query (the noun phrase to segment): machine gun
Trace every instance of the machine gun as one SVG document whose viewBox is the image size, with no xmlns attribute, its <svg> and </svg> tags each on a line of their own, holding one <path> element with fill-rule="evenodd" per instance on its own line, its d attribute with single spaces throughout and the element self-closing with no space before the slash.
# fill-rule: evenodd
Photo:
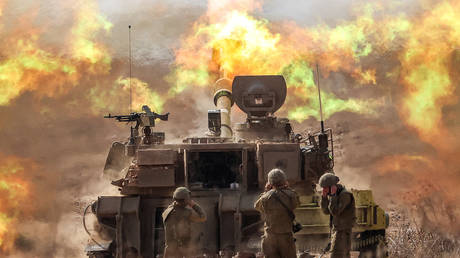
<svg viewBox="0 0 460 258">
<path fill-rule="evenodd" d="M 134 112 L 128 115 L 113 115 L 109 114 L 108 116 L 104 116 L 104 118 L 113 118 L 117 120 L 119 122 L 125 122 L 129 123 L 132 122 L 136 122 L 135 129 L 139 129 L 139 126 L 146 127 L 154 127 L 155 125 L 155 119 L 159 119 L 163 121 L 167 121 L 168 119 L 169 113 L 168 113 L 161 115 L 151 111 L 151 110 L 147 105 L 143 105 L 142 110 L 145 111 L 141 113 L 137 112 Z"/>
</svg>

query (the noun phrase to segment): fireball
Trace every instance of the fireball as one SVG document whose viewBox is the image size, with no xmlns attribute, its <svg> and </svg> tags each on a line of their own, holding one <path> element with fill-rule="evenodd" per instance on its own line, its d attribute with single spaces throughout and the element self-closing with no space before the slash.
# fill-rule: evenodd
<svg viewBox="0 0 460 258">
<path fill-rule="evenodd" d="M 6 156 L 0 153 L 0 204 L 0 253 L 9 251 L 13 248 L 16 235 L 17 226 L 21 219 L 28 215 L 31 212 L 30 207 L 24 204 L 30 202 L 31 198 L 31 184 L 34 183 L 27 180 L 27 173 L 32 173 L 36 165 L 32 162 L 26 159 L 22 159 L 14 156 Z"/>
</svg>

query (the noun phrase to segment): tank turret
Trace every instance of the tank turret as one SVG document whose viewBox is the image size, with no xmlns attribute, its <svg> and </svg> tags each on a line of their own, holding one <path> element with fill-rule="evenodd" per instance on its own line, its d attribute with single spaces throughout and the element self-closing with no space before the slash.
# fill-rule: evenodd
<svg viewBox="0 0 460 258">
<path fill-rule="evenodd" d="M 264 76 L 236 76 L 233 82 L 233 91 L 235 102 L 240 109 L 247 114 L 247 120 L 243 123 L 239 123 L 235 125 L 235 137 L 237 141 L 252 141 L 261 140 L 275 142 L 285 142 L 294 140 L 291 126 L 288 119 L 284 118 L 277 118 L 274 114 L 284 103 L 286 96 L 286 84 L 283 76 L 275 75 L 268 75 Z"/>
</svg>

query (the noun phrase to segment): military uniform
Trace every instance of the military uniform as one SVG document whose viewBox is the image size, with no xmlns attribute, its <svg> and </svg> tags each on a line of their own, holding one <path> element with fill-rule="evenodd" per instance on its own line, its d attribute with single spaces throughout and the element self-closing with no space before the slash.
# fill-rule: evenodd
<svg viewBox="0 0 460 258">
<path fill-rule="evenodd" d="M 180 202 L 175 201 L 163 212 L 162 216 L 165 229 L 165 243 L 164 258 L 170 258 L 174 257 L 176 258 L 189 257 L 193 254 L 193 250 L 191 248 L 191 222 L 202 222 L 206 221 L 206 215 L 203 209 L 196 203 L 191 207 L 185 204 L 181 204 Z"/>
<path fill-rule="evenodd" d="M 337 194 L 330 196 L 323 196 L 321 202 L 321 207 L 324 213 L 332 215 L 332 223 L 331 246 L 331 258 L 335 258 L 350 257 L 351 241 L 352 228 L 356 220 L 355 209 L 355 201 L 352 193 L 346 190 L 344 186 L 337 184 Z"/>
<path fill-rule="evenodd" d="M 262 239 L 262 250 L 266 258 L 296 258 L 296 249 L 292 229 L 293 219 L 282 204 L 278 201 L 281 200 L 292 212 L 300 203 L 299 198 L 296 192 L 287 187 L 279 189 L 273 189 L 263 193 L 255 203 L 254 206 L 261 214 L 264 221 L 265 221 L 264 228 L 265 233 Z M 279 199 L 275 198 L 275 194 Z"/>
</svg>

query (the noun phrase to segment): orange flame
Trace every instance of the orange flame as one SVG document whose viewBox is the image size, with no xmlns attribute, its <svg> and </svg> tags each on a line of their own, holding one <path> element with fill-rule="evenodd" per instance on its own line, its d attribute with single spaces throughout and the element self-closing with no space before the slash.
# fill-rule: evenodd
<svg viewBox="0 0 460 258">
<path fill-rule="evenodd" d="M 172 86 L 167 93 L 159 94 L 151 90 L 146 83 L 136 78 L 132 79 L 134 108 L 147 103 L 159 113 L 166 101 L 192 86 L 206 87 L 220 76 L 230 77 L 246 74 L 282 74 L 286 79 L 290 93 L 284 109 L 289 118 L 301 122 L 310 117 L 318 117 L 318 102 L 314 77 L 314 68 L 317 62 L 324 77 L 329 78 L 333 74 L 339 74 L 349 81 L 336 90 L 325 87 L 322 95 L 325 118 L 344 111 L 377 116 L 383 99 L 350 97 L 340 93 L 372 87 L 379 89 L 386 87 L 388 78 L 400 77 L 394 83 L 401 87 L 405 93 L 396 103 L 400 116 L 423 140 L 434 147 L 436 154 L 404 154 L 385 157 L 377 165 L 379 172 L 384 175 L 409 174 L 418 185 L 431 183 L 434 187 L 422 191 L 412 188 L 417 194 L 405 201 L 413 204 L 431 194 L 439 193 L 451 203 L 459 202 L 456 192 L 460 165 L 457 157 L 460 145 L 456 139 L 460 134 L 445 123 L 445 107 L 458 102 L 456 80 L 458 73 L 451 57 L 460 47 L 460 2 L 455 0 L 423 1 L 426 5 L 417 16 L 410 17 L 391 8 L 395 1 L 385 4 L 372 2 L 360 5 L 355 11 L 356 19 L 339 22 L 334 26 L 323 24 L 311 27 L 302 27 L 292 22 L 273 23 L 250 14 L 262 6 L 262 1 L 252 0 L 209 0 L 207 13 L 196 22 L 190 32 L 183 38 L 182 45 L 176 52 L 175 67 L 165 79 Z M 41 40 L 43 36 L 30 20 L 26 31 L 28 36 L 14 32 L 4 32 L 0 23 L 1 49 L 9 49 L 0 54 L 0 106 L 7 105 L 26 92 L 33 92 L 38 96 L 58 96 L 77 86 L 86 75 L 106 75 L 112 66 L 109 48 L 97 40 L 99 35 L 108 32 L 112 25 L 100 14 L 95 0 L 81 0 L 74 12 L 75 21 L 68 34 L 63 35 L 68 43 L 64 48 L 45 47 Z M 27 209 L 21 203 L 31 196 L 33 184 L 24 179 L 33 163 L 19 158 L 0 155 L 0 250 L 4 252 L 11 249 L 14 243 L 16 225 Z M 88 92 L 94 112 L 120 110 L 117 106 L 121 101 L 120 93 L 128 94 L 127 78 L 119 77 L 107 87 L 95 87 Z M 388 54 L 396 56 L 399 62 L 388 72 L 377 64 Z M 0 0 L 0 17 L 5 1 Z"/>
<path fill-rule="evenodd" d="M 96 5 L 93 0 L 88 0 L 80 4 L 76 14 L 77 20 L 71 30 L 68 41 L 72 43 L 69 51 L 64 49 L 58 52 L 43 48 L 39 45 L 40 36 L 39 31 L 29 25 L 27 37 L 22 34 L 1 35 L 4 40 L 0 46 L 4 49 L 8 49 L 0 60 L 0 105 L 8 105 L 11 101 L 27 91 L 33 91 L 39 96 L 54 96 L 67 92 L 70 86 L 75 86 L 84 74 L 103 74 L 108 72 L 111 59 L 107 49 L 103 46 L 95 42 L 95 38 L 100 30 L 110 30 L 111 24 L 98 14 Z M 70 52 L 71 58 L 65 56 Z"/>
<path fill-rule="evenodd" d="M 123 110 L 126 110 L 129 104 L 125 98 L 130 95 L 130 78 L 119 77 L 110 88 L 99 88 L 97 87 L 90 89 L 89 95 L 92 105 L 91 107 L 94 113 L 109 112 L 122 112 L 121 103 L 125 103 L 124 107 L 127 107 Z M 132 107 L 134 111 L 140 111 L 143 105 L 147 105 L 156 112 L 162 112 L 164 103 L 171 97 L 176 94 L 160 94 L 150 88 L 147 83 L 137 78 L 131 78 Z M 112 101 L 107 101 L 109 99 Z"/>
<path fill-rule="evenodd" d="M 0 253 L 6 253 L 12 249 L 16 235 L 17 226 L 21 218 L 26 214 L 31 212 L 31 207 L 23 203 L 30 203 L 32 183 L 24 179 L 26 177 L 26 173 L 31 173 L 37 167 L 34 163 L 28 160 L 19 158 L 14 156 L 7 156 L 0 154 L 0 204 Z"/>
<path fill-rule="evenodd" d="M 332 72 L 342 72 L 355 79 L 356 84 L 377 85 L 377 70 L 373 67 L 364 67 L 362 59 L 372 56 L 377 56 L 388 50 L 394 41 L 410 28 L 410 23 L 404 16 L 388 17 L 377 22 L 373 16 L 380 6 L 376 4 L 365 5 L 359 12 L 356 20 L 342 23 L 333 28 L 323 25 L 311 28 L 302 28 L 294 23 L 271 24 L 267 20 L 253 17 L 248 13 L 261 5 L 260 1 L 228 1 L 223 4 L 219 1 L 209 1 L 207 14 L 195 24 L 192 30 L 184 40 L 182 46 L 176 52 L 176 68 L 173 72 L 173 88 L 179 92 L 189 86 L 208 86 L 219 76 L 232 77 L 236 75 L 249 74 L 282 74 L 286 79 L 289 89 L 293 94 L 289 95 L 288 104 L 288 117 L 301 122 L 311 116 L 318 117 L 318 103 L 316 95 L 316 87 L 313 75 L 314 64 L 319 63 L 323 75 L 327 76 Z M 344 99 L 331 92 L 324 92 L 324 104 L 326 117 L 341 111 L 348 111 L 371 115 L 375 115 L 376 108 L 382 104 L 380 99 Z"/>
<path fill-rule="evenodd" d="M 53 48 L 44 46 L 42 29 L 34 28 L 30 14 L 24 19 L 20 18 L 19 27 L 11 31 L 4 31 L 0 23 L 0 34 L 2 38 L 0 49 L 8 49 L 0 53 L 0 106 L 6 106 L 26 92 L 32 92 L 39 97 L 45 96 L 52 97 L 61 95 L 77 85 L 84 76 L 106 74 L 110 68 L 111 58 L 108 49 L 95 40 L 101 31 L 108 31 L 112 25 L 98 14 L 96 2 L 92 0 L 83 0 L 75 10 L 75 21 L 68 35 L 63 35 L 70 44 L 65 48 Z M 42 183 L 28 180 L 38 166 L 33 162 L 27 159 L 4 155 L 0 153 L 0 254 L 9 254 L 14 246 L 20 223 L 32 213 L 34 209 L 32 202 L 34 185 Z M 0 17 L 2 14 L 5 1 L 0 1 Z"/>
<path fill-rule="evenodd" d="M 445 1 L 428 9 L 409 32 L 406 48 L 400 55 L 403 74 L 402 82 L 406 90 L 406 95 L 403 99 L 401 113 L 408 125 L 414 128 L 418 132 L 422 139 L 430 143 L 437 142 L 434 147 L 446 147 L 450 145 L 450 141 L 438 142 L 446 137 L 448 133 L 443 122 L 442 108 L 447 105 L 456 103 L 459 99 L 454 93 L 456 86 L 453 82 L 453 74 L 449 71 L 453 66 L 451 57 L 454 51 L 460 47 L 460 2 L 456 1 Z"/>
</svg>

